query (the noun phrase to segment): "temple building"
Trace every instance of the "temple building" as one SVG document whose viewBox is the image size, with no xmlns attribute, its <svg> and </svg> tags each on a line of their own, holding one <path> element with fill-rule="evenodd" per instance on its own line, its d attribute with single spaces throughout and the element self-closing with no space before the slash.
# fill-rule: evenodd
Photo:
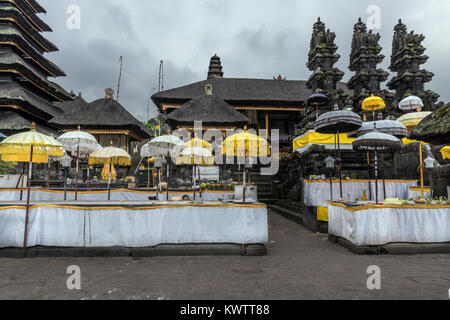
<svg viewBox="0 0 450 320">
<path fill-rule="evenodd" d="M 248 120 L 248 127 L 255 129 L 279 129 L 280 135 L 280 149 L 288 153 L 292 147 L 289 139 L 297 134 L 296 125 L 302 118 L 300 111 L 304 110 L 305 102 L 311 94 L 311 90 L 307 86 L 306 81 L 296 80 L 287 80 L 280 76 L 273 79 L 229 78 L 225 77 L 219 56 L 215 55 L 211 58 L 207 79 L 180 87 L 159 92 L 152 96 L 153 101 L 161 112 L 171 118 L 169 115 L 193 99 L 205 96 L 205 86 L 211 85 L 215 97 L 220 99 L 237 111 L 243 114 Z M 337 83 L 338 88 L 346 89 L 345 84 Z M 197 120 L 203 120 L 200 114 Z"/>
<path fill-rule="evenodd" d="M 65 132 L 77 130 L 79 126 L 84 131 L 94 135 L 99 143 L 104 147 L 112 145 L 117 147 L 122 148 L 132 155 L 137 153 L 137 144 L 144 140 L 151 138 L 152 133 L 146 128 L 119 103 L 114 98 L 114 90 L 109 88 L 105 90 L 105 98 L 99 99 L 89 103 L 83 102 L 81 97 L 75 98 L 75 102 L 69 101 L 58 106 L 66 112 L 49 121 L 49 122 Z"/>
<path fill-rule="evenodd" d="M 0 1 L 0 132 L 16 133 L 22 131 L 33 122 L 37 123 L 37 129 L 47 133 L 56 131 L 54 127 L 48 125 L 48 121 L 63 112 L 54 103 L 67 101 L 72 99 L 71 95 L 58 85 L 47 78 L 65 76 L 63 71 L 44 57 L 44 53 L 54 52 L 58 50 L 56 46 L 42 36 L 42 32 L 53 30 L 37 16 L 46 11 L 34 0 L 26 0 L 6 1 Z"/>
</svg>

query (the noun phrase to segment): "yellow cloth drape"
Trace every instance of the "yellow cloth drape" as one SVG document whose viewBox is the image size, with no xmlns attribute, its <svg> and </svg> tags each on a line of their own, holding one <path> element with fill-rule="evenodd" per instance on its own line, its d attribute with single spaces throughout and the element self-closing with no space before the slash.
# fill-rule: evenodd
<svg viewBox="0 0 450 320">
<path fill-rule="evenodd" d="M 443 159 L 450 159 L 450 146 L 448 146 L 444 147 L 442 150 L 441 148 L 441 153 L 443 157 Z"/>
<path fill-rule="evenodd" d="M 335 134 L 323 134 L 312 131 L 298 138 L 293 141 L 293 150 L 301 149 L 310 144 L 335 144 Z M 348 144 L 351 145 L 355 138 L 350 138 L 345 134 L 339 134 L 340 145 Z"/>
<path fill-rule="evenodd" d="M 109 180 L 109 170 L 110 166 L 109 164 L 105 164 L 102 171 L 101 175 L 103 180 Z M 111 180 L 116 180 L 117 178 L 116 170 L 115 169 L 113 165 L 111 167 Z"/>
</svg>

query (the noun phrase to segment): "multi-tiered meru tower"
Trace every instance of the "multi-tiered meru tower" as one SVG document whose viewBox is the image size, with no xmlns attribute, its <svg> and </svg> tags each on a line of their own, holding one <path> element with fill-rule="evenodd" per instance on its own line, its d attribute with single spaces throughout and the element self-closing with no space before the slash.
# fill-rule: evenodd
<svg viewBox="0 0 450 320">
<path fill-rule="evenodd" d="M 439 95 L 430 90 L 425 90 L 424 85 L 432 80 L 434 74 L 424 69 L 419 68 L 430 58 L 424 54 L 426 48 L 421 44 L 426 37 L 421 34 L 415 34 L 413 30 L 408 34 L 406 25 L 400 20 L 394 29 L 395 33 L 393 38 L 391 62 L 389 69 L 398 74 L 386 85 L 392 90 L 396 90 L 396 99 L 399 101 L 409 94 L 419 96 L 424 102 L 425 106 L 425 110 L 430 110 L 434 109 L 434 105 L 439 97 Z"/>
<path fill-rule="evenodd" d="M 363 100 L 372 94 L 379 95 L 384 97 L 389 94 L 380 88 L 380 84 L 388 79 L 389 73 L 381 69 L 377 68 L 377 65 L 382 62 L 385 56 L 380 53 L 382 49 L 379 44 L 380 35 L 372 33 L 372 29 L 368 31 L 365 23 L 360 18 L 354 27 L 350 58 L 350 64 L 349 69 L 357 73 L 348 81 L 348 88 L 354 91 L 352 99 L 356 110 L 359 109 Z"/>
<path fill-rule="evenodd" d="M 66 76 L 63 71 L 44 57 L 44 53 L 58 51 L 57 47 L 43 36 L 41 32 L 52 31 L 50 27 L 39 18 L 37 14 L 47 12 L 34 0 L 0 0 L 0 120 L 9 118 L 8 122 L 25 123 L 33 121 L 47 127 L 47 121 L 63 112 L 52 103 L 70 100 L 71 96 L 62 88 L 48 79 L 50 77 Z M 1 131 L 8 131 L 8 124 L 2 124 Z M 13 132 L 18 126 L 9 128 Z"/>
</svg>

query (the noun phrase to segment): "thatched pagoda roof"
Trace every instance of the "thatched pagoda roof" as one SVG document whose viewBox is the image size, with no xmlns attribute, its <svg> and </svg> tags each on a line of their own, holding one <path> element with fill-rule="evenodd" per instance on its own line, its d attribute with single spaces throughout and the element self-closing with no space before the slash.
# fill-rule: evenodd
<svg viewBox="0 0 450 320">
<path fill-rule="evenodd" d="M 49 75 L 58 76 L 65 76 L 66 74 L 58 67 L 53 63 L 45 58 L 41 53 L 37 51 L 33 44 L 32 44 L 27 40 L 24 37 L 18 30 L 10 26 L 6 25 L 0 25 L 0 41 L 14 44 L 22 50 L 34 60 L 37 65 L 39 65 L 49 73 Z"/>
<path fill-rule="evenodd" d="M 413 129 L 409 135 L 409 138 L 426 142 L 437 145 L 450 144 L 450 102 L 428 116 L 423 120 Z"/>
<path fill-rule="evenodd" d="M 15 82 L 5 82 L 0 84 L 0 104 L 7 106 L 19 106 L 25 110 L 42 118 L 49 119 L 60 114 L 61 114 L 61 110 L 45 100 L 35 95 L 30 91 L 23 88 L 19 83 Z"/>
<path fill-rule="evenodd" d="M 3 112 L 0 112 L 0 132 L 8 136 L 18 133 L 22 132 L 29 131 L 31 127 L 32 121 L 23 117 L 19 114 L 12 111 L 7 111 Z M 59 134 L 57 130 L 44 126 L 40 124 L 36 124 L 36 131 L 48 135 L 52 135 L 56 138 Z"/>
<path fill-rule="evenodd" d="M 146 128 L 118 102 L 111 97 L 106 97 L 92 102 L 88 104 L 84 104 L 82 100 L 75 99 L 73 103 L 67 102 L 61 107 L 65 112 L 48 122 L 64 129 L 76 129 L 78 125 L 87 130 L 91 129 L 110 130 L 129 130 L 133 132 L 142 139 L 146 139 L 152 136 L 151 132 Z"/>
<path fill-rule="evenodd" d="M 204 126 L 235 126 L 239 127 L 248 123 L 249 119 L 242 114 L 216 95 L 212 94 L 212 89 L 211 92 L 191 100 L 169 114 L 167 118 L 170 122 L 176 125 L 193 125 L 195 121 L 202 121 Z"/>
<path fill-rule="evenodd" d="M 37 5 L 36 7 L 37 2 L 35 1 L 23 0 L 14 0 L 14 4 L 22 13 L 28 17 L 37 28 L 41 31 L 45 31 L 49 32 L 53 31 L 49 25 L 48 25 L 35 14 L 39 11 L 42 11 L 42 6 L 40 9 Z"/>
<path fill-rule="evenodd" d="M 11 20 L 19 26 L 18 30 L 23 33 L 28 34 L 29 39 L 34 38 L 35 42 L 40 45 L 43 50 L 51 52 L 54 51 L 58 51 L 58 48 L 50 41 L 44 37 L 33 27 L 29 21 L 25 19 L 23 15 L 18 9 L 11 5 L 10 6 L 0 7 L 0 19 Z M 24 29 L 27 31 L 25 33 Z"/>
</svg>

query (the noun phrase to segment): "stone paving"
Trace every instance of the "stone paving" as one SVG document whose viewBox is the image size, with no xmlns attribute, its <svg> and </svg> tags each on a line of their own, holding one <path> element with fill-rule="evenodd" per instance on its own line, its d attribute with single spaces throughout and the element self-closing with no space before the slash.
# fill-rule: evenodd
<svg viewBox="0 0 450 320">
<path fill-rule="evenodd" d="M 379 299 L 449 299 L 450 279 L 450 254 L 399 256 L 390 255 L 374 256 L 356 256 L 345 249 L 328 241 L 325 234 L 314 234 L 300 226 L 274 213 L 269 212 L 270 232 L 269 255 L 262 257 L 221 256 L 207 257 L 104 258 L 64 258 L 0 259 L 0 299 L 179 299 Z M 81 267 L 81 290 L 69 290 L 66 285 L 67 277 L 66 270 L 71 264 Z M 367 268 L 372 265 L 381 267 L 381 290 L 371 290 L 367 289 Z"/>
</svg>

